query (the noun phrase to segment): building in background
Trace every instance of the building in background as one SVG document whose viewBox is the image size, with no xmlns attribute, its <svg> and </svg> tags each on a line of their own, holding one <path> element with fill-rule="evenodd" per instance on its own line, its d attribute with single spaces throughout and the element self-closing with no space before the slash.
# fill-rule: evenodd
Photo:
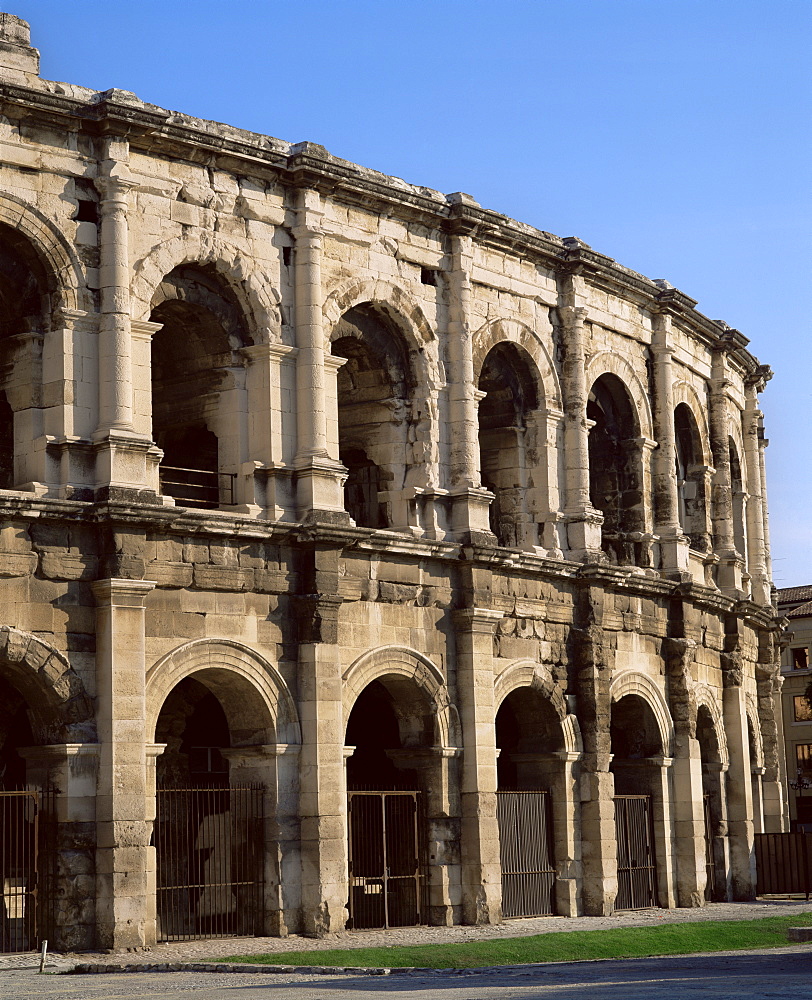
<svg viewBox="0 0 812 1000">
<path fill-rule="evenodd" d="M 777 589 L 777 613 L 788 620 L 785 645 L 781 659 L 781 671 L 783 678 L 782 699 L 787 773 L 790 784 L 789 797 L 789 812 L 792 830 L 812 832 L 812 708 L 805 694 L 812 683 L 812 662 L 809 657 L 812 644 L 812 586 Z"/>
<path fill-rule="evenodd" d="M 778 627 L 772 604 L 760 394 L 769 376 L 740 333 L 702 315 L 687 294 L 628 270 L 575 238 L 563 239 L 488 211 L 465 193 L 445 195 L 342 161 L 313 143 L 293 144 L 163 110 L 119 89 L 101 93 L 42 80 L 24 21 L 0 16 L 0 760 L 10 849 L 3 856 L 5 948 L 45 933 L 56 947 L 140 947 L 159 940 L 261 932 L 325 934 L 346 926 L 477 923 L 548 912 L 570 915 L 753 896 L 753 832 L 784 828 Z"/>
</svg>

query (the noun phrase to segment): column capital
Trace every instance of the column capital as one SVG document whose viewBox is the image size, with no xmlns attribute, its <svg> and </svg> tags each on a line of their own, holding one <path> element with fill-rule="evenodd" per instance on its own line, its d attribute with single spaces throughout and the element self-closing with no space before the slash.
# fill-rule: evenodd
<svg viewBox="0 0 812 1000">
<path fill-rule="evenodd" d="M 322 245 L 324 234 L 322 230 L 313 224 L 304 223 L 292 227 L 290 231 L 294 238 L 295 242 L 295 249 L 320 249 Z"/>
<path fill-rule="evenodd" d="M 104 202 L 116 202 L 120 201 L 127 202 L 130 191 L 138 186 L 137 182 L 127 174 L 110 174 L 99 176 L 94 183 Z"/>
<path fill-rule="evenodd" d="M 504 616 L 504 612 L 476 607 L 455 609 L 452 614 L 455 625 L 475 633 L 492 633 L 495 626 Z"/>
<path fill-rule="evenodd" d="M 582 326 L 588 319 L 589 311 L 586 307 L 582 306 L 563 305 L 558 307 L 559 313 L 567 326 Z"/>
<path fill-rule="evenodd" d="M 91 582 L 91 588 L 98 605 L 105 605 L 110 604 L 143 609 L 146 596 L 158 585 L 153 581 L 107 578 Z"/>
</svg>

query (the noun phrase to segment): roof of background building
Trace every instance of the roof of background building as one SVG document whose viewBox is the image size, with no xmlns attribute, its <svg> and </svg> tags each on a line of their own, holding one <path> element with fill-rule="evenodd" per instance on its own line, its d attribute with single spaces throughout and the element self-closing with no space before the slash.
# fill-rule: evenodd
<svg viewBox="0 0 812 1000">
<path fill-rule="evenodd" d="M 777 600 L 779 605 L 792 604 L 792 603 L 812 601 L 812 585 L 801 586 L 785 588 L 777 588 Z"/>
<path fill-rule="evenodd" d="M 785 617 L 790 619 L 803 617 L 812 616 L 812 601 L 808 601 L 785 613 Z"/>
</svg>

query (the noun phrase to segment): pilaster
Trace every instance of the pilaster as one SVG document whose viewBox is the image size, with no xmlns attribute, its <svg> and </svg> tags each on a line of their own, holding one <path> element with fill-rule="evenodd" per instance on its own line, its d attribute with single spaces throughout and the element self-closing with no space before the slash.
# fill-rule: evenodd
<svg viewBox="0 0 812 1000">
<path fill-rule="evenodd" d="M 456 650 L 456 676 L 463 740 L 463 753 L 461 773 L 461 807 L 462 819 L 461 842 L 463 921 L 470 924 L 501 923 L 501 868 L 498 826 L 496 812 L 497 769 L 496 760 L 493 652 L 493 634 L 495 625 L 503 616 L 501 612 L 472 607 L 454 611 Z"/>
<path fill-rule="evenodd" d="M 728 388 L 731 384 L 727 369 L 727 347 L 723 346 L 714 350 L 712 370 L 709 418 L 709 425 L 714 467 L 712 512 L 715 554 L 719 557 L 717 572 L 717 581 L 719 589 L 728 596 L 740 599 L 743 595 L 743 583 L 742 576 L 744 567 L 742 553 L 737 552 L 735 544 L 729 442 Z"/>
<path fill-rule="evenodd" d="M 766 517 L 763 509 L 760 440 L 762 436 L 763 416 L 758 406 L 758 393 L 763 386 L 765 378 L 762 371 L 758 370 L 755 376 L 745 380 L 745 410 L 743 414 L 743 432 L 745 452 L 747 492 L 746 509 L 748 570 L 751 578 L 751 598 L 754 603 L 764 606 L 771 605 L 771 594 L 766 562 L 766 549 L 764 533 Z"/>
<path fill-rule="evenodd" d="M 105 948 L 136 948 L 154 944 L 155 927 L 149 925 L 150 906 L 148 876 L 150 868 L 149 845 L 153 819 L 148 815 L 145 713 L 145 600 L 156 584 L 141 580 L 103 579 L 91 584 L 97 605 L 96 624 L 97 722 L 100 747 L 97 801 L 97 829 L 96 878 L 98 946 Z"/>
</svg>

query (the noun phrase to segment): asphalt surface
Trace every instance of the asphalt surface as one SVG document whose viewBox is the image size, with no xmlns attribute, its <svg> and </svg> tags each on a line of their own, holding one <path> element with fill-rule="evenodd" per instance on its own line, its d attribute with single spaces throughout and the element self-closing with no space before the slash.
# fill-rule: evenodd
<svg viewBox="0 0 812 1000">
<path fill-rule="evenodd" d="M 585 998 L 592 1000 L 735 1000 L 812 1000 L 812 946 L 806 945 L 781 951 L 513 967 L 479 970 L 400 973 L 387 976 L 289 974 L 131 973 L 70 975 L 58 974 L 38 975 L 27 961 L 4 969 L 0 977 L 1 1000 L 136 1000 L 239 1000 L 369 1000 L 373 997 L 390 995 L 400 1000 L 547 1000 Z"/>
</svg>

